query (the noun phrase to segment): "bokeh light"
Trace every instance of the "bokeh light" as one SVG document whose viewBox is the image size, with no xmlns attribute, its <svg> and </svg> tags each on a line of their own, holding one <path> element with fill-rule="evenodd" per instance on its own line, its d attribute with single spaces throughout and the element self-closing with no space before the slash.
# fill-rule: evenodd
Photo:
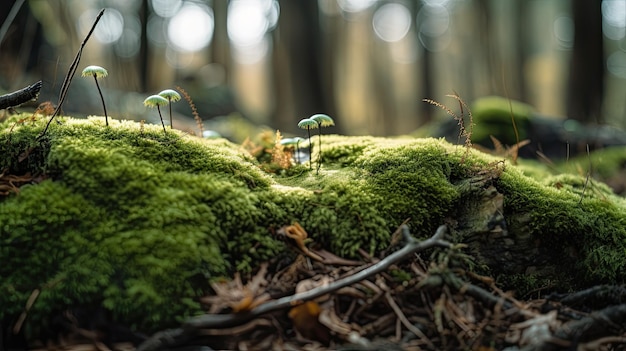
<svg viewBox="0 0 626 351">
<path fill-rule="evenodd" d="M 171 17 L 167 29 L 167 37 L 170 44 L 179 51 L 193 52 L 205 48 L 211 42 L 214 30 L 214 17 L 212 9 L 205 6 L 192 3 L 185 3 L 175 15 Z"/>
<path fill-rule="evenodd" d="M 95 38 L 101 43 L 108 44 L 115 42 L 121 37 L 124 27 L 124 19 L 121 13 L 117 10 L 113 8 L 107 8 L 95 29 L 94 34 Z M 84 12 L 79 18 L 79 25 L 81 32 L 86 33 L 88 32 L 99 12 L 99 10 L 92 9 Z"/>
<path fill-rule="evenodd" d="M 573 47 L 574 37 L 574 23 L 572 18 L 568 16 L 558 16 L 553 23 L 553 28 L 554 34 L 558 44 L 559 48 L 564 49 L 570 49 Z"/>
<path fill-rule="evenodd" d="M 253 64 L 264 58 L 268 54 L 270 46 L 269 42 L 266 37 L 266 33 L 271 30 L 277 25 L 280 9 L 277 1 L 273 0 L 234 0 L 229 3 L 228 11 L 227 26 L 228 36 L 233 46 L 232 52 L 234 59 L 243 64 Z"/>
<path fill-rule="evenodd" d="M 178 13 L 183 4 L 182 0 L 151 0 L 150 2 L 153 12 L 159 16 L 164 18 L 168 18 L 173 16 Z"/>
<path fill-rule="evenodd" d="M 373 16 L 372 23 L 374 31 L 379 38 L 388 42 L 395 42 L 399 41 L 405 37 L 409 31 L 411 24 L 411 15 L 409 9 L 403 5 L 396 3 L 389 3 L 391 4 L 386 4 L 377 9 Z"/>
<path fill-rule="evenodd" d="M 430 3 L 422 7 L 417 16 L 416 24 L 419 29 L 419 39 L 424 48 L 434 52 L 436 51 L 440 51 L 446 48 L 450 42 L 450 14 L 448 9 L 444 5 Z"/>
<path fill-rule="evenodd" d="M 374 0 L 337 0 L 337 2 L 342 11 L 353 13 L 364 11 L 377 2 Z"/>
<path fill-rule="evenodd" d="M 259 43 L 263 38 L 268 30 L 272 29 L 277 23 L 279 10 L 277 1 L 257 0 L 234 0 L 229 3 L 227 25 L 228 31 L 228 35 L 233 45 L 242 46 L 250 46 Z"/>
<path fill-rule="evenodd" d="M 626 53 L 621 51 L 616 51 L 608 56 L 607 61 L 607 69 L 610 73 L 619 78 L 626 79 Z"/>
<path fill-rule="evenodd" d="M 167 44 L 167 33 L 165 24 L 166 20 L 159 16 L 154 15 L 150 15 L 147 22 L 147 37 L 151 44 L 160 47 L 165 47 Z"/>
<path fill-rule="evenodd" d="M 601 6 L 603 21 L 603 34 L 609 39 L 616 40 L 620 40 L 626 36 L 626 0 L 609 0 L 611 1 L 603 0 Z"/>
</svg>

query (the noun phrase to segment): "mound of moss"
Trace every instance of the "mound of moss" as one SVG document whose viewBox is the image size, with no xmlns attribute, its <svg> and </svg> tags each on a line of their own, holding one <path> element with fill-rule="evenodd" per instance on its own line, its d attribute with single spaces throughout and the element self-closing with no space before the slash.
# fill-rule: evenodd
<svg viewBox="0 0 626 351">
<path fill-rule="evenodd" d="M 62 118 L 40 138 L 46 120 L 18 122 L 19 115 L 0 126 L 0 185 L 12 175 L 33 179 L 0 199 L 0 275 L 0 317 L 4 319 L 19 315 L 34 289 L 42 291 L 29 313 L 27 325 L 33 332 L 45 325 L 46 316 L 69 305 L 101 305 L 112 311 L 114 318 L 138 330 L 149 331 L 174 325 L 187 315 L 201 312 L 196 300 L 207 292 L 210 279 L 232 276 L 235 271 L 250 271 L 262 262 L 290 251 L 274 234 L 279 227 L 298 221 L 307 231 L 312 239 L 340 256 L 353 257 L 359 248 L 374 253 L 388 247 L 390 234 L 408 218 L 416 237 L 429 237 L 441 223 L 450 223 L 456 240 L 468 242 L 476 254 L 478 264 L 514 283 L 526 276 L 524 289 L 533 287 L 532 282 L 557 281 L 572 287 L 604 282 L 625 282 L 626 222 L 626 202 L 595 181 L 583 191 L 585 178 L 572 176 L 536 180 L 524 175 L 523 171 L 491 156 L 461 148 L 439 139 L 390 139 L 367 137 L 324 136 L 323 155 L 325 162 L 319 174 L 297 165 L 285 176 L 264 173 L 256 160 L 236 145 L 224 140 L 204 140 L 175 131 L 164 133 L 160 127 L 115 121 L 105 128 L 103 118 L 78 119 Z M 487 240 L 472 241 L 479 232 L 491 239 L 498 227 L 496 242 L 507 255 L 496 255 L 500 247 Z M 551 270 L 525 267 L 523 259 L 533 255 L 540 259 L 527 261 L 536 268 L 545 263 Z M 481 222 L 486 226 L 479 231 L 469 222 Z M 500 264 L 501 258 L 509 256 L 510 266 Z M 485 217 L 476 207 L 491 213 Z"/>
</svg>

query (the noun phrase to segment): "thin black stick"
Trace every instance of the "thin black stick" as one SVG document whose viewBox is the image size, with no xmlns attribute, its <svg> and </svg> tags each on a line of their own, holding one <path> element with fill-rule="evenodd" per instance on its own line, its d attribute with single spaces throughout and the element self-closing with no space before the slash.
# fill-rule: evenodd
<svg viewBox="0 0 626 351">
<path fill-rule="evenodd" d="M 0 43 L 2 42 L 10 26 L 13 22 L 15 18 L 25 1 L 26 0 L 19 0 L 14 3 L 9 12 L 5 20 L 0 28 Z"/>
<path fill-rule="evenodd" d="M 90 30 L 81 44 L 79 49 L 66 75 L 62 85 L 57 106 L 54 112 L 39 137 L 43 137 L 46 133 L 52 121 L 57 115 L 61 109 L 71 82 L 78 67 L 82 53 L 84 47 L 95 29 L 97 24 L 101 18 L 105 10 L 104 7 L 98 14 Z"/>
<path fill-rule="evenodd" d="M 183 343 L 196 335 L 199 330 L 212 328 L 216 329 L 234 327 L 245 323 L 255 318 L 268 313 L 296 306 L 306 302 L 369 278 L 386 270 L 393 265 L 409 257 L 413 254 L 434 247 L 452 248 L 452 244 L 443 238 L 447 230 L 445 225 L 440 226 L 432 237 L 426 240 L 419 242 L 411 236 L 407 225 L 403 224 L 401 228 L 402 234 L 406 243 L 404 247 L 376 263 L 356 273 L 333 282 L 325 286 L 321 286 L 307 291 L 267 302 L 247 312 L 232 314 L 210 314 L 193 317 L 187 320 L 181 328 L 167 330 L 157 333 L 138 347 L 136 351 L 152 351 L 173 346 L 171 342 Z"/>
</svg>

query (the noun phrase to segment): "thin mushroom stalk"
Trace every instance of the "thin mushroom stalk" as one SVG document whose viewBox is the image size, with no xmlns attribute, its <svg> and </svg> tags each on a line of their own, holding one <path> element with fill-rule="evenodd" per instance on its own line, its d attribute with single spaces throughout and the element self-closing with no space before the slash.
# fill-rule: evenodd
<svg viewBox="0 0 626 351">
<path fill-rule="evenodd" d="M 150 96 L 144 100 L 144 105 L 148 107 L 156 107 L 158 111 L 160 119 L 162 123 L 164 133 L 166 133 L 166 131 L 163 118 L 160 110 L 160 106 L 165 105 L 169 103 L 167 99 L 161 96 L 157 95 L 154 95 Z"/>
<path fill-rule="evenodd" d="M 170 127 L 172 129 L 173 129 L 172 108 L 172 102 L 180 101 L 181 97 L 179 93 L 172 89 L 167 89 L 162 91 L 158 94 L 158 95 L 168 100 L 169 107 Z"/>
<path fill-rule="evenodd" d="M 103 106 L 104 113 L 105 117 L 105 123 L 107 127 L 109 125 L 108 120 L 108 116 L 107 112 L 106 107 L 102 93 L 100 88 L 99 85 L 96 74 L 93 74 L 94 80 L 96 84 L 98 91 L 100 95 Z"/>
<path fill-rule="evenodd" d="M 107 112 L 105 103 L 101 89 L 98 82 L 98 77 L 104 77 L 108 76 L 107 70 L 99 66 L 92 65 L 86 67 L 82 72 L 82 76 L 85 77 L 89 76 L 93 76 L 97 88 L 101 99 L 104 111 L 105 119 L 106 126 L 109 126 Z"/>
<path fill-rule="evenodd" d="M 317 168 L 316 172 L 318 175 L 321 166 L 322 160 L 322 149 L 321 151 L 322 139 L 321 137 L 322 133 L 322 127 L 334 126 L 334 120 L 330 116 L 323 114 L 315 114 L 309 118 L 316 122 L 319 129 L 319 134 L 318 132 L 319 140 L 319 148 L 318 155 Z"/>
<path fill-rule="evenodd" d="M 318 124 L 317 122 L 309 118 L 304 118 L 298 123 L 298 127 L 302 129 L 307 129 L 309 144 L 309 162 L 310 170 L 312 170 L 312 147 L 310 130 L 313 128 L 317 128 Z"/>
</svg>

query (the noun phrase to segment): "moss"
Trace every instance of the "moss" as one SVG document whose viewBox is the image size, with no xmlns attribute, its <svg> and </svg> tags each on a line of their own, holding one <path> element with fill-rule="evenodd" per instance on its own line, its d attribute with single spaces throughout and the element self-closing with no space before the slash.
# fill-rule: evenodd
<svg viewBox="0 0 626 351">
<path fill-rule="evenodd" d="M 436 139 L 391 139 L 367 137 L 324 136 L 323 163 L 319 176 L 301 167 L 275 175 L 265 174 L 256 160 L 238 146 L 222 139 L 204 140 L 152 126 L 114 120 L 104 129 L 104 118 L 77 119 L 61 118 L 61 124 L 52 123 L 47 137 L 36 139 L 46 120 L 20 123 L 10 132 L 11 120 L 0 127 L 0 165 L 7 174 L 37 174 L 46 180 L 21 187 L 18 193 L 0 199 L 0 257 L 3 280 L 0 284 L 0 318 L 18 314 L 34 288 L 43 289 L 27 320 L 32 329 L 43 328 L 42 318 L 60 307 L 79 304 L 103 304 L 119 319 L 139 330 L 148 331 L 173 325 L 183 317 L 200 311 L 194 299 L 206 293 L 210 279 L 253 270 L 260 262 L 279 256 L 288 249 L 286 245 L 272 235 L 279 227 L 298 221 L 315 241 L 340 256 L 355 257 L 360 248 L 373 254 L 388 247 L 390 234 L 408 217 L 414 234 L 421 237 L 430 236 L 437 226 L 468 211 L 468 203 L 489 181 L 504 195 L 504 213 L 511 235 L 535 238 L 543 249 L 567 263 L 567 277 L 557 270 L 552 277 L 533 276 L 536 282 L 551 279 L 582 285 L 598 281 L 624 282 L 626 204 L 597 182 L 590 183 L 581 202 L 584 177 L 564 176 L 535 180 L 497 158 L 474 151 L 466 155 L 464 148 Z"/>
<path fill-rule="evenodd" d="M 593 151 L 588 157 L 586 154 L 575 157 L 571 159 L 560 162 L 556 165 L 558 171 L 562 172 L 583 175 L 587 175 L 591 163 L 591 176 L 612 186 L 614 190 L 622 195 L 626 195 L 626 184 L 624 181 L 626 174 L 626 147 L 622 146 L 615 146 Z"/>
<path fill-rule="evenodd" d="M 506 145 L 513 145 L 517 143 L 511 118 L 514 117 L 519 135 L 519 141 L 526 139 L 526 129 L 529 123 L 531 116 L 534 111 L 531 106 L 523 103 L 496 96 L 491 96 L 478 99 L 473 103 L 471 109 L 473 116 L 475 126 L 473 130 L 472 141 L 485 145 L 491 145 L 489 135 L 498 135 L 501 142 Z"/>
<path fill-rule="evenodd" d="M 591 181 L 583 196 L 585 178 L 571 175 L 560 175 L 545 179 L 543 183 L 524 176 L 515 169 L 511 168 L 501 176 L 498 187 L 505 195 L 505 213 L 508 217 L 522 219 L 516 222 L 509 222 L 510 230 L 514 232 L 526 233 L 535 239 L 541 247 L 550 251 L 551 259 L 560 263 L 562 270 L 559 275 L 572 277 L 575 285 L 586 285 L 602 282 L 624 282 L 626 278 L 623 273 L 626 268 L 626 260 L 620 253 L 626 252 L 626 201 L 616 196 L 603 184 Z"/>
</svg>

